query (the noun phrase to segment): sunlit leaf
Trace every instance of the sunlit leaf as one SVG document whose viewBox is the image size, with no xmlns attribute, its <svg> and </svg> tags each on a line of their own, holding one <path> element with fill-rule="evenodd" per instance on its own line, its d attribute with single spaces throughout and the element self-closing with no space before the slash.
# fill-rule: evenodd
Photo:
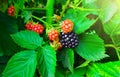
<svg viewBox="0 0 120 77">
<path fill-rule="evenodd" d="M 120 75 L 120 69 L 119 71 L 120 67 L 120 61 L 115 61 L 117 62 L 110 62 L 101 64 L 103 63 L 92 63 L 89 67 L 88 65 L 88 69 L 87 72 L 86 77 L 119 77 Z"/>
</svg>

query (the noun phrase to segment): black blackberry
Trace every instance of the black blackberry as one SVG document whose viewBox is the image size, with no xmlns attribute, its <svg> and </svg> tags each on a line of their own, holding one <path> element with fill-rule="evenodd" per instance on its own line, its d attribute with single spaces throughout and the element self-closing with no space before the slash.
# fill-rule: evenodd
<svg viewBox="0 0 120 77">
<path fill-rule="evenodd" d="M 61 32 L 60 35 L 60 41 L 63 47 L 68 48 L 72 48 L 76 47 L 79 43 L 79 41 L 77 35 L 73 32 L 68 33 L 66 34 L 63 32 Z"/>
</svg>

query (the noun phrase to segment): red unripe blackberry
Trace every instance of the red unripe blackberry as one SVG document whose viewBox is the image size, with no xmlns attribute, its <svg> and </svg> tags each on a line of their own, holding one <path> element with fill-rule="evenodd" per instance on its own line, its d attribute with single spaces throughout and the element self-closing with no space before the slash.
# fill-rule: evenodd
<svg viewBox="0 0 120 77">
<path fill-rule="evenodd" d="M 10 16 L 14 16 L 14 9 L 15 11 L 14 6 L 10 6 L 8 9 L 8 11 L 7 11 Z"/>
<path fill-rule="evenodd" d="M 32 30 L 32 27 L 33 23 L 32 22 L 28 22 L 25 26 L 27 30 Z"/>
<path fill-rule="evenodd" d="M 53 41 L 58 39 L 59 34 L 57 30 L 51 30 L 48 32 L 48 36 L 49 40 Z"/>
<path fill-rule="evenodd" d="M 71 20 L 67 19 L 68 20 L 64 20 L 61 24 L 62 33 L 63 31 L 65 34 L 71 32 L 73 29 L 73 22 Z"/>
<path fill-rule="evenodd" d="M 32 26 L 32 31 L 34 31 L 38 33 L 38 34 L 42 34 L 44 30 L 44 27 L 40 24 L 36 24 Z"/>
</svg>

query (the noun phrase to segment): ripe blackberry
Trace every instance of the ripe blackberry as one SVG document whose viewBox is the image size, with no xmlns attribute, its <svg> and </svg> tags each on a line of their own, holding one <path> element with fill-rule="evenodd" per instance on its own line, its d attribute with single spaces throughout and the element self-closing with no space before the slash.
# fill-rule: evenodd
<svg viewBox="0 0 120 77">
<path fill-rule="evenodd" d="M 71 33 L 66 34 L 63 32 L 61 32 L 60 35 L 60 41 L 63 47 L 68 48 L 72 48 L 76 47 L 79 43 L 79 41 L 77 35 L 73 32 L 69 32 Z"/>
</svg>

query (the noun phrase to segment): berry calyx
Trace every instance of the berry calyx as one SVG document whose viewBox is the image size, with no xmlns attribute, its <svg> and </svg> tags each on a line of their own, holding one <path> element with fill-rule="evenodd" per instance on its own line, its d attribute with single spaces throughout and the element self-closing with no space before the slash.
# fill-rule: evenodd
<svg viewBox="0 0 120 77">
<path fill-rule="evenodd" d="M 61 24 L 62 33 L 63 31 L 65 34 L 71 32 L 73 29 L 73 22 L 71 20 L 67 19 L 68 20 L 64 20 Z"/>
<path fill-rule="evenodd" d="M 62 48 L 62 44 L 58 41 L 60 40 L 56 40 L 50 43 L 50 45 L 56 50 L 61 49 Z"/>
<path fill-rule="evenodd" d="M 66 34 L 63 32 L 61 32 L 60 35 L 60 41 L 63 47 L 68 48 L 72 48 L 76 47 L 79 43 L 79 41 L 77 35 L 73 32 L 69 32 L 71 33 Z"/>
<path fill-rule="evenodd" d="M 10 6 L 7 11 L 10 16 L 14 16 L 14 9 L 15 11 L 14 6 Z"/>
<path fill-rule="evenodd" d="M 48 36 L 49 40 L 53 41 L 58 39 L 59 34 L 57 30 L 51 30 L 48 32 Z"/>
</svg>

